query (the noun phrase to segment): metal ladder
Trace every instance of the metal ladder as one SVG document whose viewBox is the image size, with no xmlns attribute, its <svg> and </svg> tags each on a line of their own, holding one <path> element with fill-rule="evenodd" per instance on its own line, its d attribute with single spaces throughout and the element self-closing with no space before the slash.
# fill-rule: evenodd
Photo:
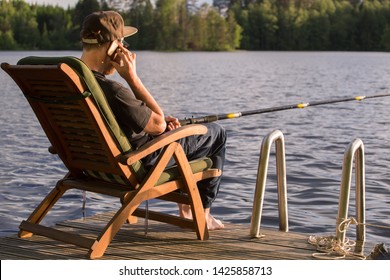
<svg viewBox="0 0 390 280">
<path fill-rule="evenodd" d="M 254 238 L 257 237 L 261 237 L 260 228 L 266 181 L 268 165 L 271 147 L 275 141 L 277 178 L 278 199 L 279 221 L 279 230 L 287 232 L 288 230 L 288 220 L 287 201 L 286 174 L 285 153 L 284 136 L 280 130 L 274 130 L 265 137 L 262 142 L 257 176 L 256 187 L 253 204 L 250 232 L 250 236 Z"/>
<path fill-rule="evenodd" d="M 353 161 L 355 157 L 356 193 L 356 215 L 358 224 L 356 228 L 356 233 L 357 241 L 363 243 L 365 239 L 365 177 L 364 154 L 364 146 L 361 139 L 357 138 L 348 145 L 344 154 L 342 174 L 339 202 L 338 214 L 336 222 L 336 236 L 337 240 L 343 243 L 345 242 L 346 230 L 343 225 L 347 219 L 348 210 L 348 206 L 350 195 Z"/>
<path fill-rule="evenodd" d="M 262 212 L 270 151 L 273 143 L 275 143 L 277 178 L 278 201 L 279 219 L 279 230 L 288 232 L 287 188 L 286 177 L 285 151 L 284 138 L 283 133 L 279 130 L 274 130 L 265 137 L 262 142 L 254 197 L 250 229 L 250 235 L 253 239 L 261 237 L 260 230 Z M 344 244 L 346 232 L 343 226 L 347 218 L 351 184 L 353 162 L 355 157 L 356 181 L 356 212 L 358 225 L 356 229 L 357 233 L 357 241 L 364 243 L 365 237 L 365 178 L 364 155 L 364 146 L 362 140 L 357 138 L 348 145 L 344 155 L 340 193 L 338 213 L 336 221 L 336 238 Z"/>
</svg>

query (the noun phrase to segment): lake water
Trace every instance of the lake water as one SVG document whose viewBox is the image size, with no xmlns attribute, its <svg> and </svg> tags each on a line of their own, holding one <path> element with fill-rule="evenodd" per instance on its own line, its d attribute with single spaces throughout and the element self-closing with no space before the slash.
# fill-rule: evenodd
<svg viewBox="0 0 390 280">
<path fill-rule="evenodd" d="M 249 224 L 255 187 L 261 142 L 266 135 L 276 129 L 282 130 L 285 138 L 289 221 L 290 231 L 322 235 L 334 234 L 337 214 L 343 157 L 346 146 L 356 138 L 361 138 L 365 146 L 366 170 L 366 210 L 367 240 L 374 243 L 390 243 L 390 116 L 389 112 L 390 96 L 355 102 L 348 102 L 270 113 L 220 121 L 228 133 L 227 160 L 219 196 L 213 206 L 212 211 L 215 216 L 227 222 Z M 180 118 L 232 112 L 361 95 L 371 95 L 390 92 L 390 53 L 312 52 L 239 52 L 228 53 L 203 53 L 137 52 L 137 69 L 142 79 L 166 112 Z M 14 83 L 4 72 L 0 70 L 0 119 L 1 123 L 0 158 L 0 235 L 4 236 L 16 233 L 20 222 L 28 217 L 30 213 L 66 171 L 59 160 L 47 152 L 48 142 L 23 96 Z M 44 223 L 50 224 L 58 220 L 77 218 L 113 209 L 117 202 L 98 195 L 87 194 L 87 212 L 82 211 L 82 194 L 78 192 L 69 192 Z M 263 212 L 262 226 L 278 228 L 278 222 L 275 159 L 271 153 Z M 0 61 L 12 63 L 27 55 L 59 56 L 66 55 L 80 56 L 80 52 L 0 52 Z M 353 182 L 348 216 L 355 216 L 355 186 Z M 152 201 L 150 207 L 176 211 L 175 207 Z M 355 226 L 348 228 L 347 237 L 355 238 Z"/>
</svg>

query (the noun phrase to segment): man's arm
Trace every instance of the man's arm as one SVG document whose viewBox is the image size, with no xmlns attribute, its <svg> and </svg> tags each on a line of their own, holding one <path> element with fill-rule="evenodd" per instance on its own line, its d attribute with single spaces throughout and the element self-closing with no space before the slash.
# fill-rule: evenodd
<svg viewBox="0 0 390 280">
<path fill-rule="evenodd" d="M 163 133 L 167 129 L 167 125 L 163 111 L 154 98 L 148 90 L 144 85 L 138 76 L 136 70 L 136 54 L 132 53 L 120 45 L 117 52 L 123 62 L 121 64 L 114 62 L 112 62 L 117 71 L 120 75 L 129 85 L 137 99 L 142 101 L 153 111 L 150 118 L 143 131 L 152 135 L 158 135 Z"/>
</svg>

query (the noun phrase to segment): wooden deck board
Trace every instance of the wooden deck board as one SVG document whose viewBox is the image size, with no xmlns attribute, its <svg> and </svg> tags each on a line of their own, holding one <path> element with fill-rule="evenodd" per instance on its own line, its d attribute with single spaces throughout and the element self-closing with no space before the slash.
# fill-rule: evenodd
<svg viewBox="0 0 390 280">
<path fill-rule="evenodd" d="M 109 246 L 102 259 L 147 259 L 151 260 L 190 259 L 205 260 L 209 259 L 230 260 L 250 260 L 258 259 L 269 260 L 292 259 L 302 260 L 313 259 L 312 254 L 316 252 L 315 247 L 307 242 L 309 235 L 297 233 L 281 232 L 276 229 L 262 229 L 261 232 L 266 236 L 259 238 L 249 238 L 249 225 L 227 224 L 225 229 L 210 232 L 210 239 L 205 241 L 198 241 L 194 232 L 165 224 L 150 221 L 147 234 L 145 236 L 145 228 L 143 219 L 139 219 L 139 223 L 123 226 Z M 35 236 L 27 239 L 23 239 L 13 236 L 0 238 L 0 259 L 9 259 L 13 260 L 26 259 L 85 259 L 88 250 L 40 236 Z M 58 223 L 55 227 L 68 231 L 74 231 L 88 237 L 98 234 L 100 229 L 106 224 L 111 216 L 103 214 L 89 218 Z"/>
</svg>

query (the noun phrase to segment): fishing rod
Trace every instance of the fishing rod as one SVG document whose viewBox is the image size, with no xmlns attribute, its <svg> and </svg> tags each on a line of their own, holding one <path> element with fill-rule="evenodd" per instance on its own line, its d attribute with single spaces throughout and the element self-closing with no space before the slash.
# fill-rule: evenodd
<svg viewBox="0 0 390 280">
<path fill-rule="evenodd" d="M 179 121 L 182 126 L 190 124 L 208 123 L 220 120 L 227 119 L 232 119 L 251 115 L 267 113 L 272 112 L 281 111 L 293 109 L 302 109 L 308 107 L 330 104 L 352 101 L 361 101 L 365 99 L 378 98 L 383 97 L 390 96 L 390 93 L 386 93 L 382 94 L 367 96 L 358 96 L 347 98 L 334 99 L 321 101 L 317 101 L 308 103 L 302 103 L 273 107 L 254 110 L 245 111 L 241 112 L 234 112 L 225 114 L 211 115 L 201 117 L 191 118 L 186 118 Z"/>
</svg>

